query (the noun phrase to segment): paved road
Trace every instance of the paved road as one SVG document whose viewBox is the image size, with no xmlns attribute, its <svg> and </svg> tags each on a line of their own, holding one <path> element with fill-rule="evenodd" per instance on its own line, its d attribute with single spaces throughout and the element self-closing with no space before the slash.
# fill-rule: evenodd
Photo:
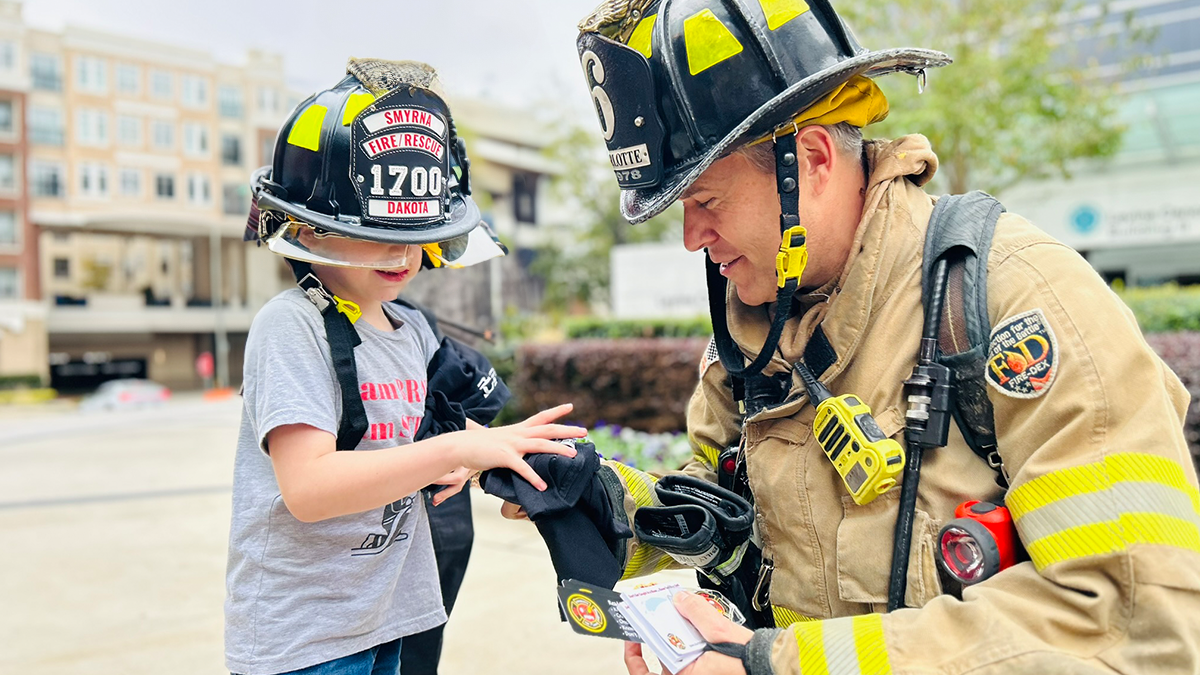
<svg viewBox="0 0 1200 675">
<path fill-rule="evenodd" d="M 223 672 L 222 613 L 232 465 L 241 399 L 209 402 L 184 397 L 154 410 L 84 415 L 67 406 L 0 409 L 0 674 L 45 675 L 209 674 Z M 477 492 L 473 495 L 477 535 L 472 561 L 447 634 L 441 672 L 446 675 L 570 672 L 574 675 L 623 674 L 620 642 L 576 635 L 558 620 L 553 593 L 554 575 L 541 541 L 531 524 L 500 519 L 496 500 Z M 688 573 L 668 572 L 659 577 L 688 583 Z"/>
</svg>

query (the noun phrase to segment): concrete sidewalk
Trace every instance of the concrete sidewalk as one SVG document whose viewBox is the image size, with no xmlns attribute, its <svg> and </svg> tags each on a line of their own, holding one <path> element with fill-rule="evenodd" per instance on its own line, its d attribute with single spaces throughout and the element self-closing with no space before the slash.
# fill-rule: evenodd
<svg viewBox="0 0 1200 675">
<path fill-rule="evenodd" d="M 224 672 L 222 609 L 233 456 L 241 399 L 220 402 L 180 401 L 159 409 L 85 417 L 70 410 L 0 415 L 0 650 L 0 672 L 26 675 L 207 674 Z M 571 672 L 578 675 L 624 674 L 620 641 L 576 635 L 558 618 L 554 589 L 556 580 L 543 543 L 531 523 L 506 521 L 499 516 L 498 500 L 476 491 L 473 495 L 476 540 L 465 583 L 447 630 L 441 672 L 445 675 Z M 690 572 L 669 572 L 656 577 L 695 583 Z"/>
</svg>

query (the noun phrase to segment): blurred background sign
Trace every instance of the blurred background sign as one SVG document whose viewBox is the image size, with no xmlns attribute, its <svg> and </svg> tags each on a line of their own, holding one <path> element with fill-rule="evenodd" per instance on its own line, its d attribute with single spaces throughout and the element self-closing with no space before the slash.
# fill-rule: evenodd
<svg viewBox="0 0 1200 675">
<path fill-rule="evenodd" d="M 662 243 L 626 244 L 613 247 L 611 253 L 611 287 L 613 315 L 617 318 L 694 317 L 707 315 L 708 309 L 703 252 L 688 252 L 680 243 Z"/>
</svg>

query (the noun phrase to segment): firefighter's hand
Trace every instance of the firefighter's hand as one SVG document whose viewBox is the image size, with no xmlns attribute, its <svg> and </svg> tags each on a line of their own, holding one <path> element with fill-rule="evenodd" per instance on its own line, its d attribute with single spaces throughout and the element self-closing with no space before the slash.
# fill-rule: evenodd
<svg viewBox="0 0 1200 675">
<path fill-rule="evenodd" d="M 753 635 L 752 631 L 727 619 L 700 596 L 682 591 L 674 596 L 673 601 L 676 608 L 684 618 L 694 625 L 708 643 L 731 642 L 741 644 L 747 644 Z M 675 675 L 746 675 L 740 660 L 710 650 Z M 649 675 L 649 670 L 643 658 L 641 644 L 626 642 L 624 654 L 625 664 L 630 675 Z"/>
<path fill-rule="evenodd" d="M 510 520 L 529 520 L 528 515 L 522 506 L 505 501 L 503 500 L 500 511 L 503 517 Z"/>
</svg>

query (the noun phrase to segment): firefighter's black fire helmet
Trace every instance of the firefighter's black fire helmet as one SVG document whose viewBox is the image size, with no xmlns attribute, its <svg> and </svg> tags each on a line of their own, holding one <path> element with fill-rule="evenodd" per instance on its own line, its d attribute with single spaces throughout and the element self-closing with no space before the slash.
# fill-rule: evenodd
<svg viewBox="0 0 1200 675">
<path fill-rule="evenodd" d="M 919 75 L 929 68 L 947 65 L 951 60 L 942 52 L 909 48 L 870 51 L 861 47 L 827 0 L 607 0 L 579 25 L 578 52 L 622 193 L 621 212 L 632 223 L 642 222 L 667 208 L 712 162 L 747 142 L 772 133 L 779 126 L 791 127 L 793 117 L 857 76 L 871 78 L 896 71 Z"/>
</svg>

